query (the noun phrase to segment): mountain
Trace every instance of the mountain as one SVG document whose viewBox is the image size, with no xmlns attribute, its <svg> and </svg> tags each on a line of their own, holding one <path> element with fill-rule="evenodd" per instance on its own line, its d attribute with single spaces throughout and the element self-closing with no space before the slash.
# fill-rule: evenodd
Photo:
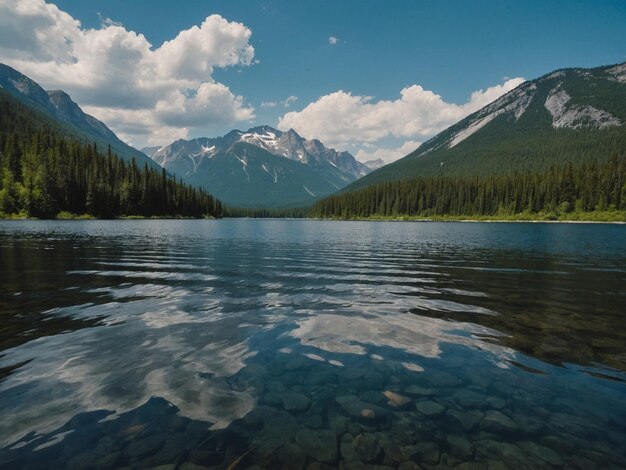
<svg viewBox="0 0 626 470">
<path fill-rule="evenodd" d="M 160 146 L 156 146 L 152 147 L 145 147 L 141 149 L 141 152 L 151 157 L 158 151 L 163 147 Z"/>
<path fill-rule="evenodd" d="M 149 148 L 153 160 L 188 183 L 210 189 L 213 194 L 227 204 L 246 207 L 284 207 L 307 205 L 344 187 L 370 171 L 367 166 L 359 162 L 350 154 L 325 147 L 318 139 L 306 140 L 292 129 L 283 132 L 268 126 L 260 126 L 244 131 L 234 130 L 222 137 L 179 140 L 153 152 Z"/>
<path fill-rule="evenodd" d="M 380 168 L 384 166 L 385 164 L 384 160 L 381 158 L 377 158 L 379 159 L 369 160 L 362 163 L 372 170 L 375 170 Z"/>
<path fill-rule="evenodd" d="M 91 141 L 73 136 L 77 129 L 53 116 L 43 106 L 50 104 L 44 100 L 43 105 L 27 103 L 1 87 L 0 95 L 0 217 L 26 216 L 42 218 L 69 217 L 73 214 L 108 218 L 123 215 L 149 216 L 220 217 L 222 213 L 221 203 L 205 191 L 185 185 L 170 176 L 154 163 L 152 167 L 138 166 L 123 160 L 103 147 L 96 149 Z M 72 102 L 58 105 L 68 112 L 68 120 L 76 110 Z M 62 100 L 67 98 L 57 95 Z"/>
<path fill-rule="evenodd" d="M 541 171 L 566 162 L 579 163 L 593 159 L 606 159 L 614 155 L 623 154 L 626 150 L 626 63 L 589 69 L 573 68 L 558 70 L 534 80 L 528 81 L 424 143 L 408 156 L 372 172 L 344 189 L 349 192 L 377 183 L 423 176 L 471 176 L 505 174 L 517 172 Z"/>
<path fill-rule="evenodd" d="M 4 64 L 0 64 L 0 87 L 24 104 L 41 112 L 63 124 L 63 133 L 69 137 L 77 138 L 88 143 L 96 142 L 100 149 L 104 150 L 110 145 L 113 152 L 123 159 L 128 161 L 134 158 L 139 166 L 146 164 L 153 168 L 158 168 L 151 159 L 141 152 L 123 142 L 103 123 L 97 119 L 83 112 L 67 93 L 59 90 L 46 91 L 34 81 L 16 70 Z"/>
</svg>

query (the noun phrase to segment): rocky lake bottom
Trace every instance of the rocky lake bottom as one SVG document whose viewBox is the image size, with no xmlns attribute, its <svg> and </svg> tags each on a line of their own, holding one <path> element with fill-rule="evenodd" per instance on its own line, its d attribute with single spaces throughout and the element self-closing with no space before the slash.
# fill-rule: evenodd
<svg viewBox="0 0 626 470">
<path fill-rule="evenodd" d="M 309 469 L 554 469 L 626 468 L 626 309 L 626 227 L 597 225 L 405 223 L 226 220 L 222 221 L 0 222 L 0 284 L 6 294 L 0 305 L 0 469 L 74 468 L 242 469 L 304 468 Z"/>
</svg>

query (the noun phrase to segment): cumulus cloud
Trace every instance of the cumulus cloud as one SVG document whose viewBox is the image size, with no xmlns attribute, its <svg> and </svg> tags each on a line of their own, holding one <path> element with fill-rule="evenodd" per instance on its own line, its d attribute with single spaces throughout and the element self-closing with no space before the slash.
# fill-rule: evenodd
<svg viewBox="0 0 626 470">
<path fill-rule="evenodd" d="M 525 81 L 521 78 L 513 78 L 499 85 L 473 92 L 466 104 L 447 103 L 441 96 L 418 85 L 411 85 L 401 90 L 399 99 L 375 101 L 371 96 L 360 96 L 341 90 L 323 96 L 300 111 L 288 112 L 279 119 L 278 127 L 283 130 L 292 128 L 307 138 L 318 138 L 326 144 L 339 148 L 359 147 L 364 150 L 364 143 L 375 143 L 385 138 L 391 137 L 405 139 L 409 142 L 425 140 L 486 105 Z"/>
<path fill-rule="evenodd" d="M 332 46 L 336 45 L 338 42 L 338 38 L 333 36 L 330 36 L 328 39 L 329 44 Z"/>
<path fill-rule="evenodd" d="M 212 75 L 215 68 L 247 66 L 254 62 L 254 47 L 249 43 L 252 31 L 243 24 L 229 21 L 218 15 L 210 15 L 199 25 L 180 32 L 175 38 L 155 48 L 142 33 L 127 30 L 122 24 L 101 16 L 99 29 L 84 29 L 80 22 L 54 5 L 41 0 L 0 0 L 0 58 L 48 88 L 62 88 L 89 112 L 108 123 L 113 129 L 135 144 L 166 143 L 165 135 L 186 136 L 190 128 L 205 127 L 215 124 L 223 125 L 253 119 L 255 110 L 225 85 L 215 81 Z"/>
<path fill-rule="evenodd" d="M 419 147 L 422 142 L 418 141 L 409 140 L 397 147 L 390 148 L 386 147 L 381 147 L 371 144 L 364 144 L 362 148 L 358 150 L 355 156 L 359 160 L 363 162 L 373 160 L 382 159 L 385 163 L 389 163 L 407 155 Z"/>
</svg>

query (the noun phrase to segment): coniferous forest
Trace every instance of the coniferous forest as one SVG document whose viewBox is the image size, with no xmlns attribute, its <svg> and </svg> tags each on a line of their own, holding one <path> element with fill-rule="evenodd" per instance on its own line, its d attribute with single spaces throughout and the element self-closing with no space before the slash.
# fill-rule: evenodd
<svg viewBox="0 0 626 470">
<path fill-rule="evenodd" d="M 134 161 L 124 161 L 108 149 L 99 149 L 96 144 L 66 137 L 58 125 L 3 94 L 0 103 L 0 214 L 4 216 L 17 215 L 45 218 L 54 218 L 60 213 L 87 215 L 104 218 L 123 216 L 222 217 L 222 203 L 203 190 L 183 184 L 165 172 L 146 166 L 139 168 Z"/>
<path fill-rule="evenodd" d="M 623 219 L 626 212 L 626 156 L 615 155 L 608 160 L 598 161 L 594 160 L 580 164 L 569 163 L 552 167 L 545 171 L 474 177 L 440 176 L 401 180 L 376 184 L 363 189 L 332 196 L 316 203 L 309 212 L 309 216 L 330 218 L 421 217 L 513 217 L 517 215 L 540 215 L 546 218 L 576 218 L 575 214 L 611 213 L 613 219 Z"/>
</svg>

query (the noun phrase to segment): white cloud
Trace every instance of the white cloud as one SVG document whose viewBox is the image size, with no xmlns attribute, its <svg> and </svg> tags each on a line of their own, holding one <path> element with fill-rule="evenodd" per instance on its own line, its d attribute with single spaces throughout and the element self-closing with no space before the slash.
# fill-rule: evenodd
<svg viewBox="0 0 626 470">
<path fill-rule="evenodd" d="M 288 108 L 299 99 L 297 98 L 299 97 L 292 95 L 281 102 L 285 108 Z"/>
<path fill-rule="evenodd" d="M 97 12 L 97 15 L 100 21 L 102 27 L 103 26 L 123 26 L 122 23 L 112 20 L 111 18 L 105 17 L 99 12 Z"/>
<path fill-rule="evenodd" d="M 268 108 L 272 108 L 276 107 L 280 105 L 286 108 L 288 108 L 299 99 L 298 98 L 297 96 L 292 95 L 281 101 L 262 101 L 261 103 L 261 107 Z"/>
<path fill-rule="evenodd" d="M 394 161 L 407 155 L 419 147 L 422 142 L 410 140 L 403 143 L 401 146 L 392 148 L 380 147 L 370 144 L 365 144 L 363 148 L 359 149 L 355 156 L 358 160 L 364 162 L 372 160 L 381 159 L 387 163 Z"/>
<path fill-rule="evenodd" d="M 98 29 L 84 29 L 78 20 L 43 0 L 0 0 L 0 56 L 4 62 L 29 76 L 47 88 L 62 88 L 89 112 L 103 120 L 132 143 L 139 145 L 147 143 L 167 143 L 166 135 L 186 136 L 189 128 L 209 126 L 215 124 L 225 125 L 254 118 L 254 110 L 224 84 L 214 82 L 213 69 L 249 65 L 254 62 L 254 48 L 249 43 L 252 31 L 241 23 L 230 22 L 218 15 L 208 16 L 201 24 L 180 32 L 175 38 L 155 48 L 142 34 L 127 30 L 124 26 L 108 18 L 100 17 L 101 25 Z"/>
<path fill-rule="evenodd" d="M 486 89 L 473 92 L 465 104 L 457 104 L 444 101 L 442 97 L 417 85 L 412 85 L 401 90 L 399 99 L 393 100 L 384 100 L 374 101 L 372 97 L 355 95 L 341 90 L 323 96 L 300 111 L 288 112 L 279 119 L 278 127 L 284 130 L 292 128 L 307 138 L 318 138 L 326 144 L 337 148 L 362 147 L 366 143 L 376 143 L 385 138 L 394 137 L 409 141 L 425 140 L 486 105 L 517 86 L 525 80 L 521 78 L 514 78 L 503 83 Z"/>
<path fill-rule="evenodd" d="M 332 46 L 336 45 L 338 42 L 339 41 L 337 37 L 331 36 L 328 39 L 329 44 Z"/>
</svg>

